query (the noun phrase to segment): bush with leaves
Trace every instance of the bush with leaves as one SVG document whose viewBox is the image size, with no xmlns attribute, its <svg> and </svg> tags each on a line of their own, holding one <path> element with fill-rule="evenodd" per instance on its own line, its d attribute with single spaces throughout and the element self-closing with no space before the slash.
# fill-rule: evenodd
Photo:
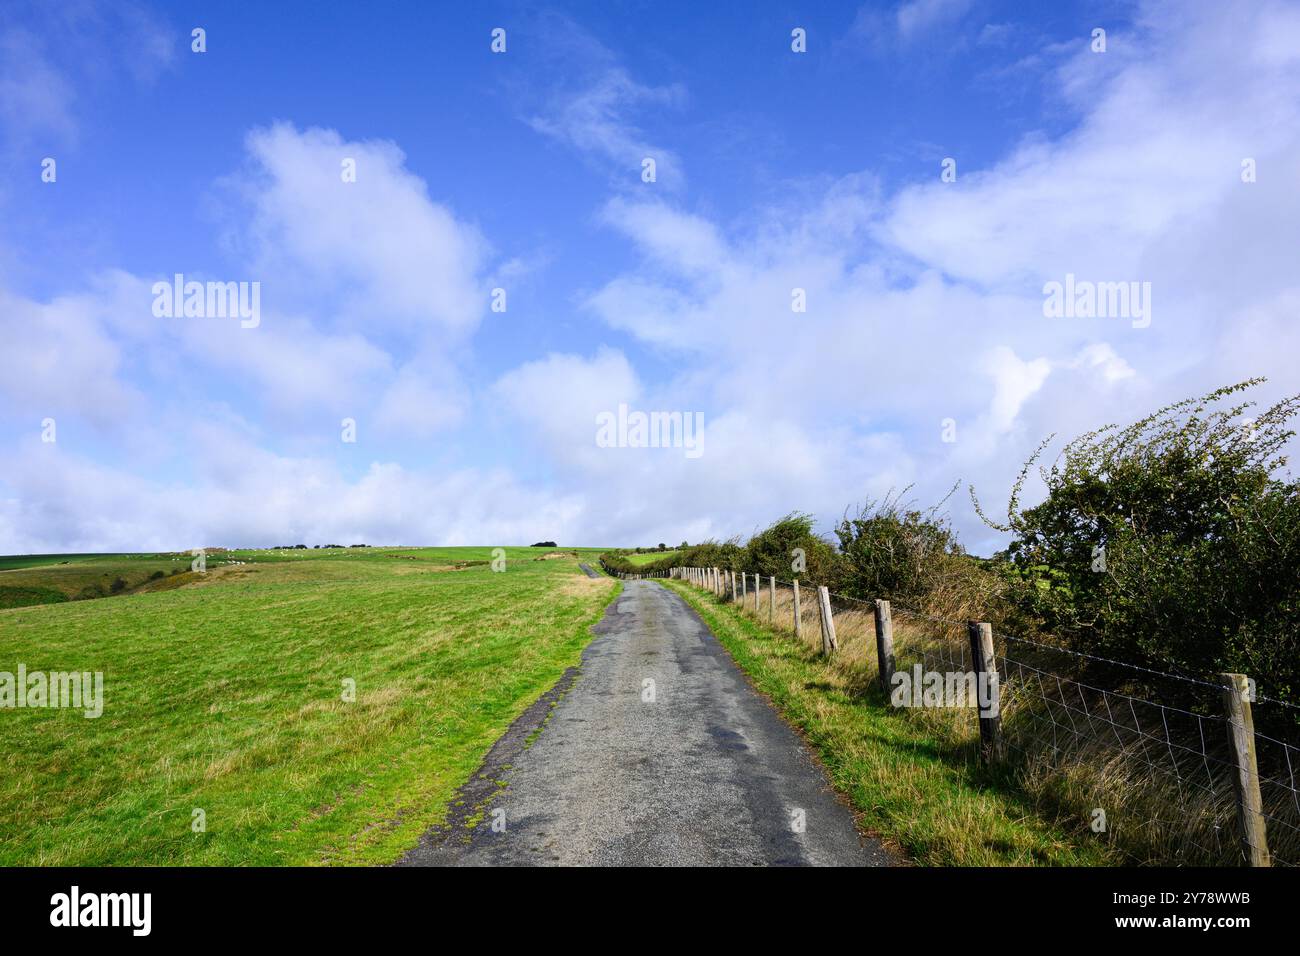
<svg viewBox="0 0 1300 956">
<path fill-rule="evenodd" d="M 863 599 L 885 598 L 934 612 L 961 615 L 989 601 L 994 579 L 976 561 L 966 556 L 946 515 L 939 511 L 953 492 L 932 507 L 923 510 L 904 498 L 908 488 L 896 495 L 865 503 L 856 516 L 844 518 L 836 528 L 842 569 L 840 589 L 846 595 Z"/>
<path fill-rule="evenodd" d="M 801 513 L 791 513 L 752 537 L 744 549 L 744 570 L 788 581 L 795 577 L 818 584 L 836 586 L 839 576 L 838 558 L 832 545 L 814 533 L 814 517 Z M 803 570 L 795 570 L 797 551 L 802 553 Z"/>
<path fill-rule="evenodd" d="M 626 558 L 627 549 L 605 553 L 601 559 L 607 570 L 624 573 L 646 575 L 666 571 L 675 567 L 717 567 L 722 569 L 747 570 L 744 548 L 734 538 L 725 542 L 709 541 L 692 546 L 686 545 L 675 553 L 646 563 L 635 564 Z M 638 547 L 635 553 L 642 553 Z"/>
<path fill-rule="evenodd" d="M 1300 485 L 1280 473 L 1287 462 L 1281 451 L 1294 434 L 1287 425 L 1300 406 L 1300 397 L 1286 398 L 1251 419 L 1245 416 L 1256 404 L 1238 397 L 1263 380 L 1255 379 L 1172 404 L 1127 427 L 1107 426 L 1070 441 L 1051 466 L 1038 468 L 1047 493 L 1041 504 L 1025 509 L 1019 504 L 1026 479 L 1048 442 L 1043 443 L 1025 465 L 1010 495 L 1007 522 L 984 521 L 1015 536 L 1007 554 L 1014 570 L 1011 597 L 1047 629 L 1084 650 L 1174 672 L 1206 676 L 1223 670 L 1248 673 L 1267 696 L 1296 698 L 1300 684 Z"/>
</svg>

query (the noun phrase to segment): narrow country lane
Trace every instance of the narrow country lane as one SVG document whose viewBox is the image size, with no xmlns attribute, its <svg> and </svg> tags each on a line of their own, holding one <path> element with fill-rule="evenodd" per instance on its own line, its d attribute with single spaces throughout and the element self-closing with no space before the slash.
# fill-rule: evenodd
<svg viewBox="0 0 1300 956">
<path fill-rule="evenodd" d="M 630 581 L 595 630 L 598 635 L 584 653 L 582 666 L 513 726 L 488 756 L 482 775 L 467 785 L 467 804 L 479 803 L 500 780 L 507 784 L 487 805 L 480 825 L 468 829 L 462 819 L 426 836 L 401 865 L 888 865 L 893 861 L 883 847 L 859 836 L 848 808 L 839 801 L 802 740 L 751 687 L 706 626 L 681 598 L 654 581 Z M 550 712 L 531 745 L 526 742 Z"/>
</svg>

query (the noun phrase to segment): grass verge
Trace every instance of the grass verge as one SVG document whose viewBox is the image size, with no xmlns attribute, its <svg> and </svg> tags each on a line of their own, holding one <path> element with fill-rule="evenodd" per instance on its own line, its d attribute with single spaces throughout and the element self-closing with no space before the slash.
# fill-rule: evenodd
<svg viewBox="0 0 1300 956">
<path fill-rule="evenodd" d="M 1042 865 L 1106 865 L 1116 862 L 1103 844 L 1082 842 L 1037 814 L 1031 802 L 1007 775 L 983 766 L 971 742 L 956 742 L 908 714 L 890 710 L 875 684 L 863 684 L 860 673 L 825 660 L 811 647 L 761 625 L 733 606 L 678 580 L 663 581 L 695 609 L 753 683 L 802 734 L 820 756 L 836 789 L 847 797 L 858 812 L 860 823 L 920 864 L 949 866 Z"/>
</svg>

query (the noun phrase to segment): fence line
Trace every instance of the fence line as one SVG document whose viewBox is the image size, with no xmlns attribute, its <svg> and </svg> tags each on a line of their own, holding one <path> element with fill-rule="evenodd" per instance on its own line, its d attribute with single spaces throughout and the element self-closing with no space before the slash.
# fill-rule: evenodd
<svg viewBox="0 0 1300 956">
<path fill-rule="evenodd" d="M 1300 747 L 1255 730 L 1253 709 L 1265 704 L 1295 709 L 1295 704 L 1259 696 L 1245 674 L 1220 674 L 1216 680 L 1165 672 L 995 631 L 987 622 L 962 622 L 920 612 L 886 600 L 868 601 L 791 581 L 717 568 L 674 567 L 661 574 L 699 586 L 777 631 L 787 631 L 804 646 L 811 636 L 824 656 L 850 666 L 876 667 L 880 690 L 894 707 L 893 689 L 924 674 L 928 696 L 934 678 L 970 677 L 961 688 L 977 691 L 973 706 L 953 708 L 953 733 L 979 740 L 983 760 L 1012 763 L 1027 782 L 1055 779 L 1082 764 L 1092 769 L 1095 780 L 1075 784 L 1099 801 L 1103 793 L 1116 801 L 1113 813 L 1152 850 L 1134 862 L 1167 861 L 1201 865 L 1236 861 L 1249 866 L 1300 865 L 1300 795 L 1294 771 L 1300 767 Z M 1199 695 L 1192 710 L 1101 687 L 1052 665 L 1055 654 L 1181 683 L 1188 695 Z M 1105 807 L 1093 810 L 1093 832 L 1110 832 Z"/>
</svg>

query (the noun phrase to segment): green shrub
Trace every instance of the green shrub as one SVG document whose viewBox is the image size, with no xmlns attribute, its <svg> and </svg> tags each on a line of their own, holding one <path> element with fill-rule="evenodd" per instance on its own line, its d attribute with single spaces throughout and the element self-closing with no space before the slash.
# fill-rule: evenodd
<svg viewBox="0 0 1300 956">
<path fill-rule="evenodd" d="M 800 513 L 791 513 L 751 538 L 744 548 L 744 569 L 782 580 L 790 580 L 794 577 L 835 588 L 842 574 L 839 561 L 833 545 L 814 533 L 814 517 Z M 803 570 L 795 570 L 797 551 L 802 552 Z"/>
<path fill-rule="evenodd" d="M 68 600 L 67 596 L 54 588 L 34 586 L 0 586 L 0 609 L 4 609 L 63 602 Z"/>
<path fill-rule="evenodd" d="M 1045 441 L 1027 462 L 1010 496 L 1006 523 L 987 522 L 1015 536 L 1007 554 L 1013 566 L 1010 596 L 1021 609 L 1081 649 L 1160 669 L 1202 675 L 1224 670 L 1256 675 L 1262 694 L 1293 699 L 1300 688 L 1300 486 L 1279 474 L 1286 462 L 1281 450 L 1294 434 L 1287 426 L 1300 404 L 1296 397 L 1281 401 L 1252 419 L 1242 419 L 1255 402 L 1218 405 L 1263 381 L 1251 380 L 1168 406 L 1126 428 L 1107 426 L 1070 441 L 1050 468 L 1038 468 L 1048 494 L 1042 504 L 1021 509 L 1020 499 L 1026 477 L 1043 452 Z"/>
</svg>

